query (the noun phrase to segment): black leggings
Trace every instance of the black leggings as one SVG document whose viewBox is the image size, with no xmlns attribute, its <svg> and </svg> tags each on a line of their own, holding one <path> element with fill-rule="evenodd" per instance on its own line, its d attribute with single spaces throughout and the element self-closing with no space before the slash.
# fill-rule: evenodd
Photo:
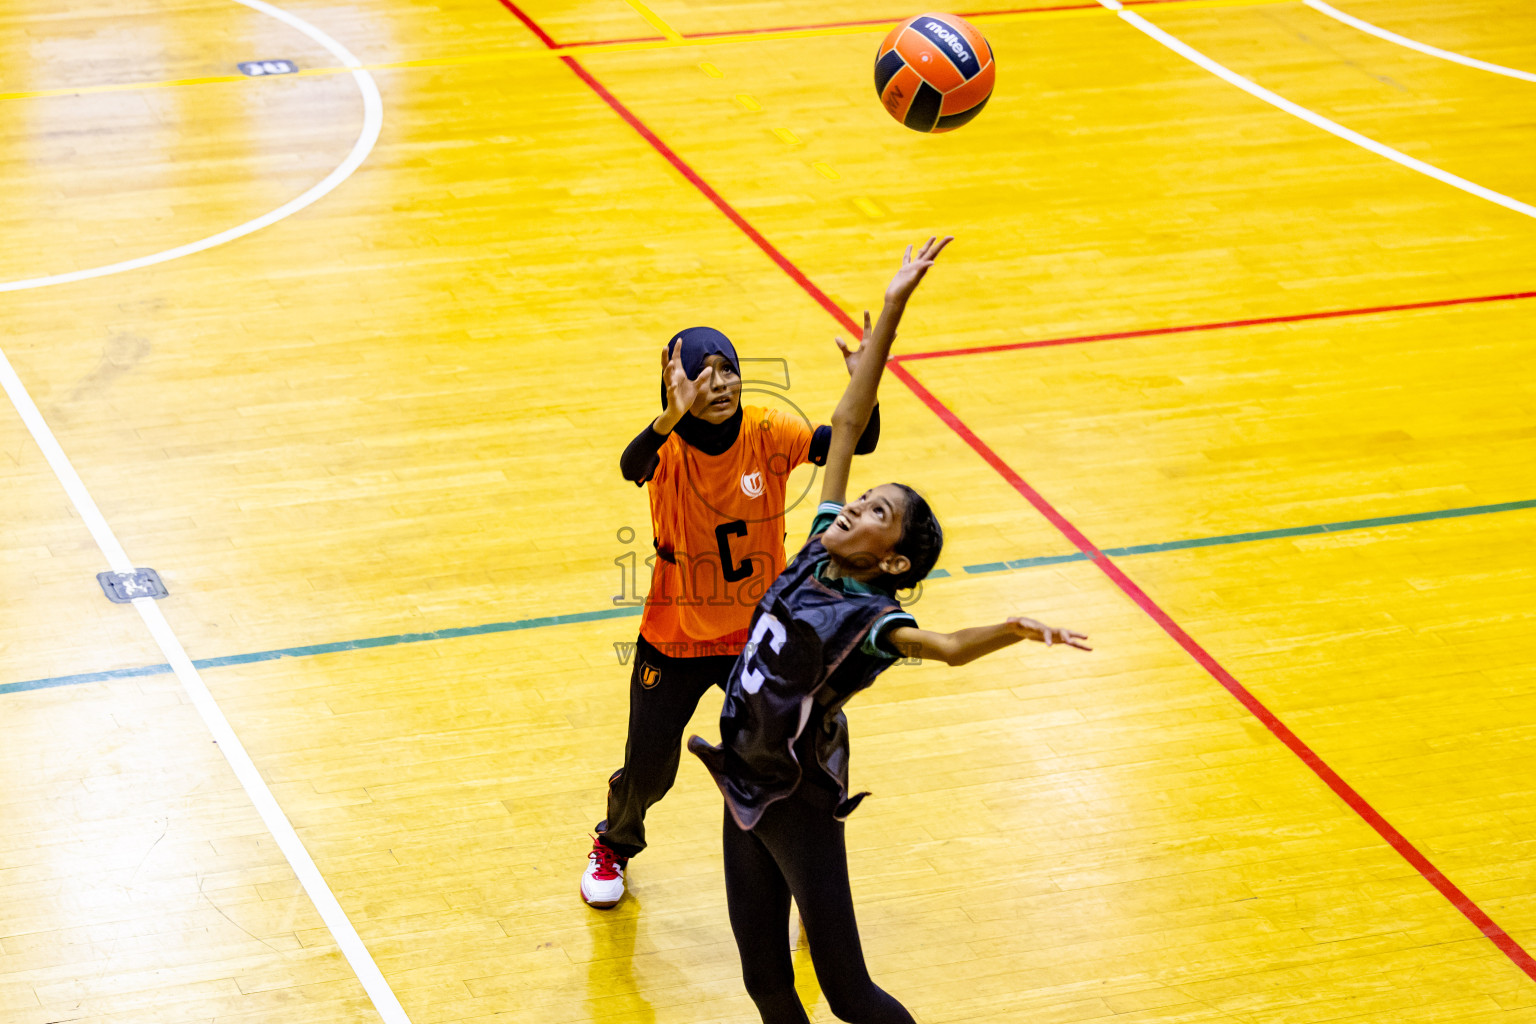
<svg viewBox="0 0 1536 1024">
<path fill-rule="evenodd" d="M 736 658 L 731 656 L 668 657 L 642 637 L 637 639 L 629 692 L 629 717 L 624 766 L 610 777 L 606 818 L 596 826 L 604 844 L 624 859 L 638 855 L 646 846 L 644 819 L 647 811 L 671 789 L 678 771 L 684 730 L 704 693 L 714 686 L 724 688 Z"/>
<path fill-rule="evenodd" d="M 907 1009 L 872 982 L 865 965 L 851 898 L 843 824 L 831 815 L 836 797 L 812 784 L 804 784 L 795 794 L 770 806 L 752 831 L 741 830 L 727 810 L 723 830 L 725 880 L 730 920 L 740 955 L 745 985 L 765 1024 L 810 1024 L 794 987 L 794 974 L 787 936 L 791 895 L 799 908 L 817 978 L 831 1009 L 838 1019 L 856 1024 L 915 1024 Z"/>
</svg>

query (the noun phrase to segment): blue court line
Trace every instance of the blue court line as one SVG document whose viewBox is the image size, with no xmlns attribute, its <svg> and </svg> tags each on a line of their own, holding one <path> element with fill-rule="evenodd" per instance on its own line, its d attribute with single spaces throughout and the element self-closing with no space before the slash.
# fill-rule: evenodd
<svg viewBox="0 0 1536 1024">
<path fill-rule="evenodd" d="M 426 632 L 393 635 L 196 660 L 192 664 L 199 669 L 233 666 L 280 659 L 540 628 L 551 626 L 640 616 L 640 606 L 622 606 L 609 609 L 532 618 Z M 1415 523 L 1536 508 L 1536 499 L 1449 509 L 1123 547 L 1102 549 L 1103 554 L 1112 557 L 1139 555 Z M 168 664 L 153 665 L 0 684 L 0 694 L 111 680 L 166 674 L 172 671 Z M 964 574 L 975 575 L 1089 560 L 1081 551 L 1067 554 L 1044 556 L 964 566 Z M 936 570 L 929 579 L 950 576 L 945 570 Z"/>
</svg>

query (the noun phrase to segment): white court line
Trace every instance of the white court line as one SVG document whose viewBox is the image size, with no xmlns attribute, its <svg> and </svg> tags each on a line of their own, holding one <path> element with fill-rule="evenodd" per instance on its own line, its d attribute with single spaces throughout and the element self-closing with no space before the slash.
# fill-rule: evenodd
<svg viewBox="0 0 1536 1024">
<path fill-rule="evenodd" d="M 0 292 L 20 291 L 117 274 L 176 259 L 215 247 L 265 228 L 309 206 L 336 188 L 358 168 L 370 153 L 378 138 L 383 117 L 381 96 L 374 80 L 358 59 L 335 40 L 316 27 L 262 0 L 234 0 L 239 3 L 272 17 L 296 29 L 321 45 L 352 71 L 352 76 L 362 95 L 364 106 L 364 123 L 361 133 L 344 161 L 322 180 L 294 199 L 264 215 L 204 239 L 150 255 L 90 269 L 9 282 L 0 284 Z"/>
<path fill-rule="evenodd" d="M 141 598 L 132 601 L 237 777 L 385 1024 L 410 1024 L 409 1018 L 347 917 L 153 599 Z M 309 205 L 337 186 L 360 164 L 376 140 L 382 119 L 382 104 L 376 87 L 365 71 L 353 70 L 365 99 L 365 128 L 347 161 L 317 186 L 273 213 L 198 243 L 140 259 L 71 274 L 0 285 L 0 291 L 12 291 L 121 272 L 199 251 L 254 231 Z M 135 568 L 2 350 L 0 350 L 0 382 L 114 572 L 130 572 Z M 357 59 L 318 29 L 260 0 L 236 0 L 299 29 L 355 68 Z"/>
<path fill-rule="evenodd" d="M 1365 21 L 1341 11 L 1320 0 L 1303 0 L 1306 6 L 1357 29 L 1382 39 L 1425 54 L 1474 68 L 1530 82 L 1536 82 L 1536 74 L 1487 62 L 1418 42 Z"/>
<path fill-rule="evenodd" d="M 1522 202 L 1417 159 L 1341 125 L 1283 97 L 1239 75 L 1146 20 L 1138 14 L 1124 9 L 1119 0 L 1097 0 L 1101 5 L 1113 11 L 1123 20 L 1168 48 L 1220 78 L 1253 96 L 1340 138 L 1410 169 L 1528 217 L 1536 218 L 1536 206 Z"/>
<path fill-rule="evenodd" d="M 386 1024 L 411 1024 L 407 1015 L 301 842 L 153 599 L 139 598 L 132 601 L 198 711 L 241 784 Z M 0 382 L 114 572 L 132 572 L 134 567 L 6 357 L 0 349 Z"/>
</svg>

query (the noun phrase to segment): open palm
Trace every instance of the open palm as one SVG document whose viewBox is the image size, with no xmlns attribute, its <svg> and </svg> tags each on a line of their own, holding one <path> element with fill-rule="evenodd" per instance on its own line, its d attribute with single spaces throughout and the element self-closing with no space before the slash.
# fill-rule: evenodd
<svg viewBox="0 0 1536 1024">
<path fill-rule="evenodd" d="M 908 246 L 903 258 L 903 265 L 894 276 L 885 293 L 886 302 L 904 304 L 943 249 L 953 240 L 953 236 L 947 236 L 942 239 L 930 238 L 914 256 L 912 247 Z"/>
<path fill-rule="evenodd" d="M 681 361 L 681 345 L 677 345 L 670 355 L 665 349 L 662 356 L 664 377 L 667 393 L 667 406 L 669 411 L 675 411 L 680 414 L 688 412 L 693 406 L 705 384 L 707 378 L 713 373 L 713 368 L 705 366 L 696 378 L 690 379 L 687 375 Z"/>
</svg>

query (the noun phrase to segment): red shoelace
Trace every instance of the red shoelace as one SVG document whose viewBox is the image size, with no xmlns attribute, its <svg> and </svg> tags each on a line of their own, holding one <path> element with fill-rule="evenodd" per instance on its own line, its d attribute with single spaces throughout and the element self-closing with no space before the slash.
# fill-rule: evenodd
<svg viewBox="0 0 1536 1024">
<path fill-rule="evenodd" d="M 595 861 L 596 865 L 593 875 L 593 879 L 606 881 L 617 879 L 619 876 L 617 856 L 612 851 L 600 842 L 594 841 L 593 849 L 589 855 L 589 859 Z"/>
</svg>

